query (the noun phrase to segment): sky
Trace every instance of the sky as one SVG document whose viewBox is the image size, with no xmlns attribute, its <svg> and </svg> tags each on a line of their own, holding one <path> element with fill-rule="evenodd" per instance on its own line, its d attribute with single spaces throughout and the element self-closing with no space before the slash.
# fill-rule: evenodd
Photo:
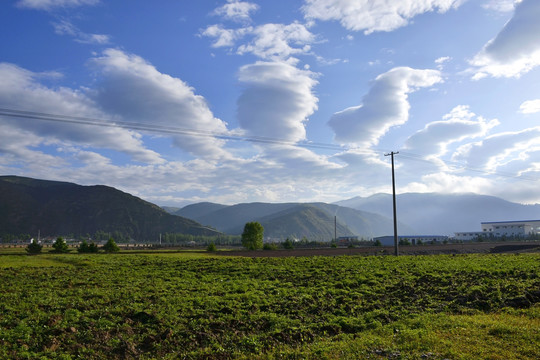
<svg viewBox="0 0 540 360">
<path fill-rule="evenodd" d="M 73 182 L 83 185 L 106 184 L 162 206 L 178 206 L 205 201 L 227 204 L 251 202 L 328 202 L 392 191 L 390 152 L 394 152 L 396 192 L 478 193 L 521 203 L 540 203 L 540 1 L 536 0 L 180 0 L 143 1 L 99 0 L 3 0 L 0 7 L 0 174 Z"/>
</svg>

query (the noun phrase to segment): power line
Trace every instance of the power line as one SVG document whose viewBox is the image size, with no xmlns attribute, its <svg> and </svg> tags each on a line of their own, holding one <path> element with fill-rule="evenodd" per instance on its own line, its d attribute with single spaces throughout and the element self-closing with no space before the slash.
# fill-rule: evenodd
<svg viewBox="0 0 540 360">
<path fill-rule="evenodd" d="M 535 177 L 531 176 L 518 175 L 514 175 L 510 173 L 499 171 L 489 171 L 481 168 L 475 167 L 470 166 L 463 162 L 455 161 L 451 160 L 447 160 L 437 159 L 441 162 L 450 167 L 456 168 L 460 168 L 466 170 L 479 173 L 488 174 L 492 174 L 503 177 L 519 179 L 519 180 L 536 181 L 540 181 L 540 178 Z M 404 152 L 403 151 L 399 153 L 404 158 L 410 160 L 428 163 L 432 164 L 437 165 L 437 161 L 426 159 L 424 156 L 412 153 Z"/>
<path fill-rule="evenodd" d="M 219 139 L 273 144 L 286 145 L 333 150 L 347 150 L 352 148 L 333 144 L 303 141 L 304 142 L 297 142 L 268 137 L 256 136 L 243 136 L 230 133 L 216 132 L 194 129 L 167 126 L 154 124 L 120 121 L 110 121 L 92 118 L 43 113 L 2 108 L 0 108 L 0 116 L 6 116 L 16 118 L 21 118 L 74 124 L 127 129 L 163 133 L 217 138 Z"/>
<path fill-rule="evenodd" d="M 365 149 L 348 145 L 339 145 L 319 142 L 303 141 L 297 142 L 276 138 L 257 136 L 250 136 L 238 135 L 231 133 L 207 131 L 199 129 L 195 129 L 167 126 L 163 125 L 134 122 L 112 120 L 112 121 L 87 117 L 64 115 L 4 108 L 0 108 L 0 116 L 66 123 L 73 124 L 126 129 L 169 134 L 208 137 L 226 140 L 292 146 L 339 151 L 362 151 L 367 153 L 378 152 L 385 152 L 388 150 L 382 149 Z M 479 168 L 475 168 L 460 162 L 439 159 L 441 162 L 451 167 L 456 167 L 475 172 L 486 174 L 490 174 L 522 180 L 535 181 L 539 181 L 540 179 L 534 177 L 522 175 L 518 176 L 498 171 L 489 171 Z M 422 155 L 406 152 L 401 152 L 402 157 L 406 159 L 434 164 L 435 162 L 426 158 Z"/>
</svg>

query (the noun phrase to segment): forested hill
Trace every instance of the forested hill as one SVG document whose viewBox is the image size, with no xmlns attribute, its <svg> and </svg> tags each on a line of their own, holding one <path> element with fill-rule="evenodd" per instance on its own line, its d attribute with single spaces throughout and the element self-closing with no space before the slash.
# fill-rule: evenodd
<svg viewBox="0 0 540 360">
<path fill-rule="evenodd" d="M 246 222 L 257 221 L 261 223 L 265 230 L 265 237 L 286 239 L 287 237 L 298 238 L 306 237 L 311 240 L 329 240 L 333 238 L 335 230 L 338 237 L 354 235 L 365 238 L 391 234 L 393 225 L 391 218 L 367 212 L 325 203 L 245 203 L 228 206 L 214 203 L 198 203 L 184 207 L 175 213 L 213 227 L 228 234 L 240 234 Z M 401 228 L 411 231 L 407 225 L 400 223 Z M 336 218 L 338 223 L 333 223 Z"/>
<path fill-rule="evenodd" d="M 216 231 L 207 228 L 194 221 L 168 213 L 156 205 L 111 187 L 99 185 L 95 186 L 85 186 L 64 182 L 42 180 L 13 176 L 0 176 L 0 235 L 37 234 L 39 230 L 42 236 L 93 234 L 98 231 L 113 232 L 118 231 L 140 241 L 158 241 L 160 233 L 179 233 L 195 235 L 217 235 Z"/>
</svg>

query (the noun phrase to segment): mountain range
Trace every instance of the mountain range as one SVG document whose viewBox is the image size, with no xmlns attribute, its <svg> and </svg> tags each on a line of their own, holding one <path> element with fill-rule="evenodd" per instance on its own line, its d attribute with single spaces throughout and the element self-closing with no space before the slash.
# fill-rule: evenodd
<svg viewBox="0 0 540 360">
<path fill-rule="evenodd" d="M 393 223 L 391 219 L 385 216 L 332 204 L 320 203 L 244 203 L 230 206 L 206 202 L 189 205 L 175 212 L 175 214 L 192 219 L 202 224 L 210 226 L 228 234 L 241 234 L 246 222 L 259 221 L 265 230 L 265 237 L 280 239 L 305 237 L 311 240 L 327 241 L 334 238 L 335 232 L 338 237 L 345 236 L 357 236 L 365 238 L 369 238 L 386 234 L 392 231 Z M 399 224 L 404 228 L 413 231 L 405 224 Z"/>
<path fill-rule="evenodd" d="M 367 197 L 357 197 L 332 204 L 315 202 L 311 203 L 247 203 L 228 205 L 204 202 L 189 205 L 182 208 L 166 207 L 167 211 L 154 204 L 113 188 L 101 185 L 85 186 L 64 182 L 41 180 L 15 176 L 0 176 L 0 234 L 37 234 L 38 230 L 44 236 L 93 234 L 97 231 L 112 232 L 118 231 L 140 241 L 157 241 L 160 233 L 179 233 L 195 235 L 241 234 L 245 223 L 256 220 L 263 225 L 266 237 L 278 239 L 306 237 L 310 240 L 328 241 L 336 236 L 355 236 L 366 238 L 393 234 L 392 195 L 378 194 Z M 496 197 L 470 194 L 405 193 L 397 196 L 398 234 L 403 235 L 452 235 L 456 232 L 481 230 L 480 223 L 490 221 L 532 220 L 540 219 L 540 204 L 526 205 L 509 202 Z"/>
<path fill-rule="evenodd" d="M 265 229 L 265 236 L 278 238 L 291 237 L 314 239 L 314 240 L 334 238 L 334 216 L 337 220 L 337 237 L 352 235 L 367 238 L 393 234 L 393 209 L 392 194 L 376 194 L 369 197 L 357 197 L 332 204 L 320 203 L 249 203 L 230 206 L 206 202 L 189 205 L 173 213 L 194 220 L 230 234 L 240 234 L 245 223 L 249 221 L 259 221 Z M 442 235 L 453 236 L 456 231 L 481 231 L 481 222 L 540 219 L 540 205 L 526 205 L 514 203 L 492 196 L 468 194 L 407 193 L 397 196 L 397 205 L 398 231 L 399 235 Z"/>
<path fill-rule="evenodd" d="M 92 235 L 98 231 L 111 232 L 117 231 L 139 241 L 157 241 L 160 233 L 180 233 L 196 235 L 218 235 L 216 231 L 202 226 L 194 221 L 170 214 L 156 205 L 113 188 L 101 185 L 93 186 L 85 186 L 64 182 L 41 180 L 15 176 L 0 176 L 0 235 L 5 234 L 17 235 L 22 234 L 35 234 L 39 231 L 42 236 L 73 235 Z"/>
<path fill-rule="evenodd" d="M 540 219 L 540 204 L 526 205 L 510 202 L 497 197 L 473 194 L 409 193 L 397 195 L 396 200 L 397 217 L 399 221 L 413 228 L 413 233 L 408 233 L 406 229 L 398 229 L 399 235 L 445 235 L 452 236 L 455 232 L 476 231 L 481 231 L 481 222 L 531 220 Z M 369 197 L 357 197 L 335 203 L 343 206 L 370 212 L 384 216 L 391 217 L 393 212 L 392 195 L 388 194 L 376 194 Z"/>
</svg>

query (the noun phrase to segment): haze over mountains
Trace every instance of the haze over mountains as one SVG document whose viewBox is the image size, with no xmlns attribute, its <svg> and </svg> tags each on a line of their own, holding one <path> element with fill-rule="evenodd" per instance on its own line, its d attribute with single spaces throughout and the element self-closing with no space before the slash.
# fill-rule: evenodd
<svg viewBox="0 0 540 360">
<path fill-rule="evenodd" d="M 320 203 L 251 203 L 228 205 L 205 202 L 189 205 L 180 209 L 168 207 L 170 214 L 158 206 L 113 188 L 105 186 L 83 186 L 64 182 L 40 180 L 14 176 L 0 176 L 0 234 L 36 234 L 39 230 L 43 236 L 93 234 L 97 231 L 113 232 L 119 231 L 139 241 L 157 241 L 160 233 L 179 233 L 195 235 L 240 234 L 246 222 L 258 221 L 265 227 L 265 237 L 278 239 L 306 237 L 310 240 L 327 241 L 333 238 L 335 229 L 338 237 L 351 235 L 366 238 L 393 234 L 392 195 L 378 194 L 365 198 L 358 197 L 332 204 Z M 398 234 L 403 235 L 450 235 L 462 231 L 480 231 L 480 223 L 484 221 L 534 220 L 540 219 L 540 205 L 525 205 L 512 203 L 496 197 L 471 194 L 450 195 L 409 193 L 397 196 L 398 221 Z M 334 218 L 338 221 L 334 228 Z"/>
<path fill-rule="evenodd" d="M 229 206 L 212 203 L 201 203 L 189 205 L 174 213 L 189 218 L 227 233 L 240 234 L 246 221 L 259 221 L 265 227 L 265 236 L 278 237 L 288 236 L 330 239 L 334 237 L 334 216 L 337 216 L 337 236 L 355 235 L 366 238 L 393 234 L 392 196 L 388 194 L 377 194 L 366 198 L 358 197 L 332 204 L 318 203 L 290 203 L 280 204 L 258 203 L 240 204 Z M 540 205 L 524 205 L 510 202 L 496 197 L 471 194 L 408 193 L 397 196 L 398 231 L 399 235 L 442 235 L 453 236 L 455 232 L 481 230 L 480 222 L 540 219 Z"/>
<path fill-rule="evenodd" d="M 405 193 L 397 196 L 397 216 L 399 220 L 412 228 L 414 232 L 409 234 L 403 229 L 398 229 L 399 235 L 447 235 L 452 236 L 454 232 L 469 231 L 481 231 L 481 222 L 499 221 L 530 220 L 540 219 L 540 204 L 528 205 L 513 203 L 497 197 L 472 194 L 407 193 Z M 388 194 L 377 194 L 366 198 L 358 197 L 338 202 L 339 205 L 371 212 L 390 217 L 392 216 L 392 196 Z"/>
<path fill-rule="evenodd" d="M 290 237 L 299 239 L 305 236 L 311 240 L 328 241 L 333 238 L 335 229 L 338 237 L 354 235 L 365 238 L 370 238 L 388 233 L 392 229 L 393 223 L 391 219 L 381 215 L 331 204 L 321 203 L 248 203 L 229 206 L 212 203 L 200 203 L 187 206 L 175 212 L 175 214 L 192 219 L 202 224 L 208 225 L 228 234 L 241 234 L 245 223 L 251 221 L 259 221 L 265 229 L 265 236 L 272 238 L 283 239 Z M 405 224 L 399 224 L 404 228 L 412 230 Z M 337 218 L 336 230 L 334 222 L 336 216 Z"/>
</svg>

